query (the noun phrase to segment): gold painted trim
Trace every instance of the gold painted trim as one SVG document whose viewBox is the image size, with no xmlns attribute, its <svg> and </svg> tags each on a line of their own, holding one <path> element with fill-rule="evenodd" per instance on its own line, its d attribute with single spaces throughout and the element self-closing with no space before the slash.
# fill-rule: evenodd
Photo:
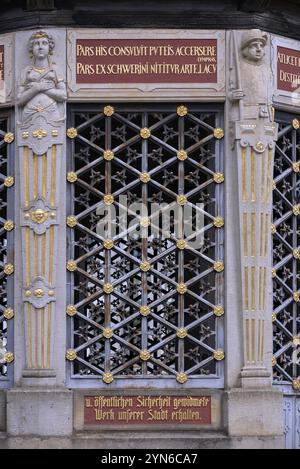
<svg viewBox="0 0 300 469">
<path fill-rule="evenodd" d="M 249 319 L 246 319 L 246 325 L 245 323 L 246 329 L 246 358 L 247 362 L 250 362 L 250 334 L 249 323 Z"/>
<path fill-rule="evenodd" d="M 246 202 L 247 200 L 247 183 L 246 172 L 247 164 L 246 158 L 247 150 L 246 148 L 242 148 L 241 154 L 242 160 L 242 198 L 243 202 Z"/>
<path fill-rule="evenodd" d="M 23 168 L 24 174 L 24 198 L 25 200 L 24 201 L 25 207 L 28 207 L 30 202 L 30 192 L 29 173 L 29 159 L 28 148 L 26 145 L 24 148 L 24 160 L 23 165 L 24 163 L 24 170 Z"/>
<path fill-rule="evenodd" d="M 54 226 L 50 226 L 49 231 L 49 283 L 52 288 L 53 285 L 53 273 L 54 253 Z"/>
<path fill-rule="evenodd" d="M 252 362 L 255 362 L 255 319 L 251 319 L 251 339 L 252 355 L 251 353 L 252 358 Z"/>
<path fill-rule="evenodd" d="M 248 266 L 245 266 L 244 268 L 244 272 L 245 282 L 244 280 L 245 286 L 245 310 L 248 311 L 249 311 L 249 270 Z"/>
<path fill-rule="evenodd" d="M 265 183 L 266 185 L 265 176 L 266 170 L 265 166 L 266 162 L 266 152 L 264 151 L 262 155 L 262 170 L 261 187 L 261 198 L 262 202 L 265 202 L 265 189 L 266 191 Z"/>
<path fill-rule="evenodd" d="M 252 149 L 251 152 L 251 200 L 252 202 L 256 200 L 256 156 L 254 151 Z"/>
<path fill-rule="evenodd" d="M 260 254 L 261 258 L 263 256 L 264 238 L 264 213 L 261 212 L 260 217 Z"/>
<path fill-rule="evenodd" d="M 44 369 L 45 367 L 45 348 L 44 350 L 45 342 L 45 308 L 42 308 L 41 311 L 41 368 Z"/>
<path fill-rule="evenodd" d="M 269 149 L 268 152 L 268 159 L 267 178 L 267 197 L 266 201 L 269 202 L 270 200 L 271 191 L 272 181 L 272 176 L 271 172 L 272 166 L 271 168 L 272 156 L 272 149 Z"/>
<path fill-rule="evenodd" d="M 256 238 L 256 217 L 254 212 L 252 212 L 251 215 L 251 256 L 253 257 L 255 256 Z"/>
<path fill-rule="evenodd" d="M 38 196 L 38 156 L 35 154 L 33 154 L 33 197 L 35 200 Z"/>
<path fill-rule="evenodd" d="M 45 200 L 47 196 L 47 156 L 45 153 L 42 157 L 42 196 Z"/>
<path fill-rule="evenodd" d="M 26 280 L 27 286 L 28 288 L 31 282 L 31 265 L 30 246 L 30 229 L 31 228 L 27 227 L 25 229 L 25 241 L 26 261 Z"/>
<path fill-rule="evenodd" d="M 50 369 L 51 357 L 51 336 L 52 330 L 51 332 L 52 316 L 52 305 L 51 301 L 48 305 L 48 314 L 47 333 L 47 368 Z"/>
<path fill-rule="evenodd" d="M 32 321 L 31 308 L 31 304 L 28 303 L 28 364 L 29 368 L 33 368 L 33 360 L 32 341 Z"/>
<path fill-rule="evenodd" d="M 244 247 L 243 245 L 244 256 L 247 257 L 248 255 L 248 215 L 249 214 L 245 213 L 243 215 L 243 239 Z"/>
<path fill-rule="evenodd" d="M 253 265 L 251 268 L 251 308 L 253 312 L 255 310 L 256 296 L 256 269 Z"/>
<path fill-rule="evenodd" d="M 267 212 L 265 219 L 265 241 L 264 252 L 264 256 L 267 257 L 268 251 L 268 245 L 270 229 L 269 226 L 269 215 Z"/>
<path fill-rule="evenodd" d="M 52 145 L 51 160 L 51 181 L 50 198 L 50 202 L 52 206 L 55 206 L 56 202 L 56 167 L 57 153 L 57 149 L 56 145 Z"/>
<path fill-rule="evenodd" d="M 38 327 L 39 313 L 38 309 L 34 308 L 34 325 L 35 343 L 35 367 L 36 369 L 39 368 L 38 351 L 38 344 L 39 338 Z"/>
</svg>

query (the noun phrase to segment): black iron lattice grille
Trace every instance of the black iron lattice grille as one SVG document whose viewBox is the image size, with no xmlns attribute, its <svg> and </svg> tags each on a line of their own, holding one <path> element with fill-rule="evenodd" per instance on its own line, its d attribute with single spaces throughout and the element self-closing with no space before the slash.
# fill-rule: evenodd
<svg viewBox="0 0 300 469">
<path fill-rule="evenodd" d="M 275 383 L 292 384 L 296 389 L 300 371 L 299 362 L 297 358 L 300 342 L 300 304 L 299 300 L 300 290 L 300 226 L 299 222 L 300 208 L 300 177 L 299 168 L 300 134 L 298 128 L 298 121 L 289 116 L 279 115 L 277 120 L 279 124 L 279 137 L 276 145 L 274 171 L 273 196 L 273 223 L 272 227 L 273 237 L 273 342 L 274 349 L 273 366 L 273 374 Z"/>
<path fill-rule="evenodd" d="M 13 179 L 9 178 L 11 163 L 8 158 L 8 143 L 6 143 L 4 139 L 7 133 L 8 119 L 0 116 L 0 377 L 7 377 L 7 365 L 5 359 L 5 354 L 8 350 L 8 321 L 5 317 L 5 312 L 11 305 L 12 298 L 10 298 L 8 293 L 10 280 L 5 272 L 5 268 L 9 261 L 8 248 L 9 250 L 9 239 L 14 235 L 10 230 L 13 226 L 8 227 L 7 222 L 9 218 L 12 207 L 8 207 L 8 196 L 9 186 L 11 186 Z"/>
<path fill-rule="evenodd" d="M 220 113 L 191 108 L 184 118 L 177 115 L 175 105 L 171 110 L 135 105 L 130 107 L 115 106 L 115 112 L 109 117 L 98 111 L 73 111 L 71 125 L 77 129 L 77 137 L 72 141 L 71 160 L 68 176 L 70 192 L 69 221 L 72 226 L 76 216 L 76 226 L 69 227 L 69 259 L 75 260 L 78 269 L 70 274 L 71 305 L 75 306 L 77 313 L 72 319 L 72 339 L 70 344 L 77 354 L 73 364 L 73 375 L 80 376 L 144 377 L 177 377 L 181 371 L 188 377 L 217 376 L 220 341 L 217 331 L 221 327 L 223 308 L 223 190 L 221 141 L 214 137 L 214 130 L 220 123 Z M 114 196 L 109 202 L 117 209 L 117 219 L 112 225 L 117 232 L 111 236 L 113 247 L 105 248 L 105 236 L 99 235 L 99 228 L 104 227 L 100 215 L 105 195 Z M 152 203 L 159 204 L 164 203 L 178 212 L 171 217 L 169 238 L 165 237 L 165 223 L 150 207 Z M 127 205 L 143 202 L 149 209 L 148 227 L 144 216 L 136 217 L 130 209 L 126 226 L 121 196 L 127 196 Z M 203 239 L 196 248 L 188 246 L 195 239 L 192 233 L 186 238 L 187 227 Z M 183 211 L 188 207 L 194 210 L 183 222 Z M 151 135 L 147 138 L 141 137 L 141 129 L 149 129 Z M 202 226 L 196 231 L 196 219 L 202 217 Z M 131 236 L 133 228 L 145 237 Z M 184 237 L 187 245 L 184 250 L 179 243 Z M 187 154 L 187 159 L 177 152 L 183 148 Z M 187 290 L 184 294 L 178 292 L 178 285 Z M 113 151 L 113 159 L 110 154 L 103 157 L 106 150 Z M 110 293 L 103 292 L 108 287 L 114 290 Z M 185 196 L 186 200 L 178 199 L 178 195 Z"/>
</svg>

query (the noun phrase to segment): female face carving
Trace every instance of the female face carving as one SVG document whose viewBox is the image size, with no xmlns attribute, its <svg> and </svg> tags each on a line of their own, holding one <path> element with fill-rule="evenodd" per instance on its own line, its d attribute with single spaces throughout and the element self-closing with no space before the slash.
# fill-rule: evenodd
<svg viewBox="0 0 300 469">
<path fill-rule="evenodd" d="M 35 58 L 43 59 L 47 57 L 49 54 L 49 42 L 47 38 L 45 37 L 41 38 L 39 38 L 34 40 L 32 51 Z"/>
</svg>

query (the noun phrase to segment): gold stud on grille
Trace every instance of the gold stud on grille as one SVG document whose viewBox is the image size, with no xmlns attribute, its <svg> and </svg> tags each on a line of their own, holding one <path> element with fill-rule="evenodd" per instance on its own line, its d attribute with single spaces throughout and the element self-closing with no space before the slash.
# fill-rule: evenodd
<svg viewBox="0 0 300 469">
<path fill-rule="evenodd" d="M 178 249 L 182 250 L 186 248 L 187 246 L 187 244 L 185 240 L 181 239 L 177 241 L 176 245 Z"/>
<path fill-rule="evenodd" d="M 274 191 L 276 188 L 276 183 L 274 179 L 272 182 L 272 190 Z"/>
<path fill-rule="evenodd" d="M 113 248 L 114 246 L 114 241 L 110 239 L 106 239 L 103 244 L 104 248 L 109 250 Z"/>
<path fill-rule="evenodd" d="M 5 264 L 4 269 L 4 273 L 8 276 L 12 275 L 14 272 L 14 265 L 12 264 Z"/>
<path fill-rule="evenodd" d="M 224 265 L 223 261 L 216 261 L 214 264 L 214 270 L 217 272 L 222 272 L 224 269 Z"/>
<path fill-rule="evenodd" d="M 113 330 L 109 328 L 105 328 L 103 331 L 103 335 L 106 339 L 110 339 L 113 335 Z"/>
<path fill-rule="evenodd" d="M 177 107 L 176 112 L 178 116 L 183 117 L 188 114 L 188 108 L 185 106 L 183 105 L 181 105 Z"/>
<path fill-rule="evenodd" d="M 144 139 L 148 139 L 151 135 L 151 133 L 149 129 L 145 127 L 146 128 L 142 128 L 140 131 L 140 136 Z"/>
<path fill-rule="evenodd" d="M 113 377 L 112 373 L 108 372 L 107 372 L 103 374 L 102 379 L 105 384 L 109 384 L 113 382 Z"/>
<path fill-rule="evenodd" d="M 114 157 L 114 155 L 113 151 L 109 150 L 105 150 L 107 151 L 104 151 L 103 156 L 106 161 L 111 161 Z"/>
<path fill-rule="evenodd" d="M 4 362 L 6 362 L 8 364 L 13 362 L 14 360 L 14 354 L 11 352 L 6 352 L 4 355 L 3 360 L 4 358 Z"/>
<path fill-rule="evenodd" d="M 76 173 L 72 171 L 70 172 L 68 172 L 67 177 L 67 181 L 70 183 L 74 183 L 76 182 L 78 178 Z"/>
<path fill-rule="evenodd" d="M 218 306 L 214 307 L 214 312 L 215 316 L 220 317 L 224 315 L 224 308 L 221 306 Z"/>
<path fill-rule="evenodd" d="M 140 219 L 140 225 L 144 228 L 145 228 L 149 227 L 151 223 L 149 218 L 148 217 L 144 217 Z"/>
<path fill-rule="evenodd" d="M 73 139 L 77 137 L 78 133 L 76 128 L 72 127 L 67 129 L 67 136 L 71 139 Z"/>
<path fill-rule="evenodd" d="M 300 297 L 298 292 L 293 292 L 293 299 L 295 302 L 299 302 L 300 301 Z"/>
<path fill-rule="evenodd" d="M 112 116 L 114 113 L 114 107 L 109 105 L 107 106 L 105 106 L 103 110 L 104 115 L 108 117 Z"/>
<path fill-rule="evenodd" d="M 300 381 L 297 379 L 293 379 L 292 384 L 293 389 L 297 391 L 300 390 Z"/>
<path fill-rule="evenodd" d="M 77 220 L 75 216 L 73 215 L 71 215 L 67 217 L 67 226 L 71 228 L 74 228 L 77 224 Z"/>
<path fill-rule="evenodd" d="M 224 351 L 220 349 L 218 349 L 214 352 L 213 356 L 216 361 L 220 361 L 224 360 L 225 356 Z"/>
<path fill-rule="evenodd" d="M 300 169 L 300 164 L 297 162 L 293 163 L 292 166 L 293 172 L 298 173 L 299 173 Z"/>
<path fill-rule="evenodd" d="M 4 139 L 5 143 L 8 143 L 9 144 L 13 142 L 14 140 L 14 134 L 11 132 L 9 132 L 5 134 Z"/>
<path fill-rule="evenodd" d="M 77 314 L 77 310 L 75 306 L 76 305 L 68 305 L 66 310 L 66 314 L 71 317 L 75 316 Z"/>
<path fill-rule="evenodd" d="M 188 380 L 188 379 L 187 375 L 183 372 L 181 372 L 177 374 L 176 379 L 178 383 L 183 384 Z"/>
<path fill-rule="evenodd" d="M 140 181 L 144 183 L 148 183 L 150 180 L 151 179 L 149 174 L 146 172 L 142 172 L 144 173 L 141 173 L 140 177 Z"/>
<path fill-rule="evenodd" d="M 7 308 L 6 310 L 5 308 L 3 315 L 6 320 L 11 320 L 14 316 L 14 310 L 11 308 Z"/>
<path fill-rule="evenodd" d="M 300 209 L 299 205 L 294 205 L 292 209 L 294 215 L 297 216 L 300 214 Z"/>
<path fill-rule="evenodd" d="M 13 176 L 9 176 L 5 178 L 4 182 L 4 186 L 8 188 L 13 186 L 14 184 L 14 178 Z"/>
<path fill-rule="evenodd" d="M 140 269 L 144 272 L 148 272 L 150 270 L 151 266 L 149 262 L 145 261 L 144 263 L 143 261 L 140 265 Z"/>
<path fill-rule="evenodd" d="M 221 217 L 216 217 L 213 222 L 213 225 L 217 228 L 222 228 L 224 225 L 224 219 Z"/>
<path fill-rule="evenodd" d="M 293 249 L 293 256 L 295 259 L 299 259 L 300 257 L 300 250 L 298 249 Z"/>
<path fill-rule="evenodd" d="M 275 322 L 277 318 L 277 313 L 276 312 L 272 312 L 272 322 Z"/>
<path fill-rule="evenodd" d="M 299 120 L 295 118 L 295 119 L 292 120 L 292 126 L 295 130 L 299 129 L 300 125 Z"/>
<path fill-rule="evenodd" d="M 275 224 L 271 224 L 271 234 L 275 234 L 277 230 Z"/>
<path fill-rule="evenodd" d="M 277 360 L 275 356 L 273 356 L 272 359 L 272 367 L 275 367 L 277 363 Z"/>
<path fill-rule="evenodd" d="M 277 273 L 276 274 L 276 270 L 277 269 L 273 268 L 271 270 L 271 277 L 274 278 L 275 278 Z"/>
<path fill-rule="evenodd" d="M 67 263 L 67 270 L 71 272 L 72 272 L 76 271 L 77 267 L 77 263 L 73 260 L 69 260 Z"/>
<path fill-rule="evenodd" d="M 177 286 L 177 292 L 182 295 L 186 293 L 187 292 L 187 288 L 185 284 L 183 283 L 179 283 Z"/>
<path fill-rule="evenodd" d="M 66 352 L 66 359 L 69 361 L 73 361 L 77 358 L 77 354 L 75 350 L 73 349 L 68 349 Z"/>
<path fill-rule="evenodd" d="M 151 355 L 149 351 L 147 350 L 142 350 L 140 353 L 140 358 L 142 361 L 146 361 L 150 359 Z"/>
<path fill-rule="evenodd" d="M 214 137 L 217 139 L 222 139 L 224 136 L 224 130 L 221 128 L 215 128 L 213 132 Z"/>
<path fill-rule="evenodd" d="M 186 204 L 187 202 L 187 197 L 184 195 L 178 195 L 177 198 L 177 203 L 182 206 Z"/>
<path fill-rule="evenodd" d="M 176 332 L 176 336 L 181 339 L 184 339 L 188 334 L 187 330 L 184 328 L 178 328 Z"/>
<path fill-rule="evenodd" d="M 223 182 L 224 182 L 224 174 L 220 172 L 218 172 L 214 174 L 213 179 L 215 183 L 219 184 Z"/>
<path fill-rule="evenodd" d="M 109 205 L 113 204 L 114 200 L 114 199 L 113 195 L 109 194 L 106 194 L 103 199 L 105 204 L 105 205 Z"/>
<path fill-rule="evenodd" d="M 300 345 L 300 337 L 298 336 L 293 336 L 293 345 L 297 347 Z"/>
<path fill-rule="evenodd" d="M 111 283 L 105 283 L 103 286 L 103 290 L 106 294 L 110 294 L 112 293 L 114 289 Z"/>
<path fill-rule="evenodd" d="M 7 220 L 4 224 L 4 229 L 8 232 L 12 231 L 14 228 L 14 222 L 11 220 Z"/>
<path fill-rule="evenodd" d="M 140 314 L 145 317 L 146 317 L 150 314 L 150 310 L 149 306 L 145 305 L 144 305 L 140 307 Z"/>
<path fill-rule="evenodd" d="M 185 161 L 186 160 L 188 156 L 186 151 L 182 149 L 183 150 L 179 150 L 177 153 L 177 159 L 181 161 Z"/>
</svg>

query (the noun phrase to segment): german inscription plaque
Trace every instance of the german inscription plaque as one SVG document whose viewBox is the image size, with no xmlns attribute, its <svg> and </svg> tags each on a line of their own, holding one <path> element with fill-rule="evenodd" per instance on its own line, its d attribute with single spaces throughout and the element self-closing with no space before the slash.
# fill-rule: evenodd
<svg viewBox="0 0 300 469">
<path fill-rule="evenodd" d="M 291 49 L 286 47 L 278 46 L 277 49 L 277 89 L 289 92 L 295 92 L 300 86 L 300 50 Z"/>
<path fill-rule="evenodd" d="M 147 396 L 143 395 L 135 396 L 117 396 L 97 395 L 97 396 L 84 396 L 84 424 L 91 424 L 127 425 L 152 424 L 211 424 L 211 396 Z"/>
</svg>

